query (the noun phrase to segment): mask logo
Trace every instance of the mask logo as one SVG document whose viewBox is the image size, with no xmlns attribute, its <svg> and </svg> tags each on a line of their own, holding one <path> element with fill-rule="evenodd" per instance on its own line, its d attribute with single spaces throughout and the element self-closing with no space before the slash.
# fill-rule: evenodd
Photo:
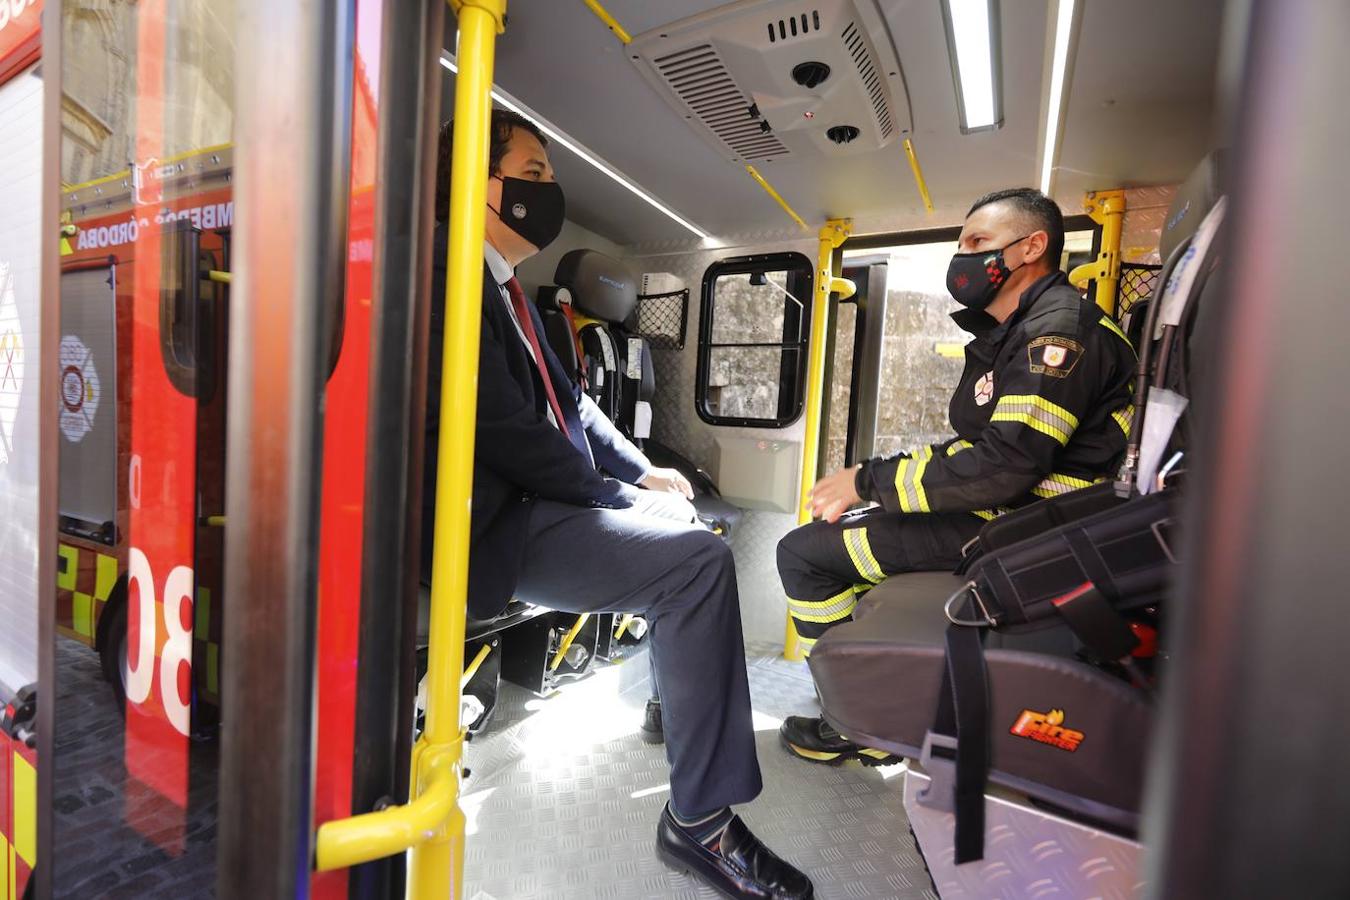
<svg viewBox="0 0 1350 900">
<path fill-rule="evenodd" d="M 1010 734 L 1053 746 L 1071 753 L 1077 750 L 1085 738 L 1084 732 L 1063 727 L 1065 712 L 1060 709 L 1052 709 L 1047 713 L 1041 713 L 1025 708 L 1010 729 Z"/>
<path fill-rule="evenodd" d="M 994 372 L 991 370 L 980 377 L 976 383 L 974 390 L 974 396 L 976 405 L 982 407 L 986 405 L 991 401 L 994 391 Z"/>
<path fill-rule="evenodd" d="M 524 219 L 527 214 L 527 210 L 523 203 L 515 203 L 512 208 L 512 214 L 517 219 Z"/>
</svg>

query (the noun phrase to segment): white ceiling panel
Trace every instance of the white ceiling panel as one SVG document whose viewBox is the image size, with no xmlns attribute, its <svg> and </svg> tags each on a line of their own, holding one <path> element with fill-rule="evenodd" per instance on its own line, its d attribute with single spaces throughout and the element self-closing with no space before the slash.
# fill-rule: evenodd
<svg viewBox="0 0 1350 900">
<path fill-rule="evenodd" d="M 813 227 L 831 215 L 904 229 L 953 223 L 977 195 L 1001 187 L 1035 184 L 1049 3 L 1045 0 L 1020 0 L 1002 3 L 1004 127 L 996 131 L 961 135 L 939 0 L 879 0 L 907 82 L 914 127 L 913 138 L 938 213 L 925 215 L 904 154 L 898 143 L 842 162 L 803 158 L 764 163 L 759 170 Z M 744 171 L 690 125 L 638 74 L 618 40 L 579 2 L 512 0 L 509 24 L 498 45 L 497 83 L 700 227 L 726 239 L 794 227 L 790 220 Z M 1069 99 L 1057 195 L 1068 209 L 1084 189 L 1176 181 L 1199 156 L 1208 139 L 1221 0 L 1138 0 L 1130 4 L 1081 0 L 1085 5 L 1082 35 Z M 622 245 L 649 245 L 691 238 L 690 233 L 561 148 L 552 155 L 568 196 L 570 218 Z M 723 5 L 705 0 L 609 0 L 606 8 L 633 35 Z M 771 5 L 788 13 L 809 8 L 809 1 Z"/>
</svg>

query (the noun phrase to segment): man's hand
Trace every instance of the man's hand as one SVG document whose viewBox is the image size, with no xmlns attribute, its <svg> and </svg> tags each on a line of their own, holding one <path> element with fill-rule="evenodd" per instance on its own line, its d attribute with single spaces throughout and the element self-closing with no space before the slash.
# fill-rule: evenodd
<svg viewBox="0 0 1350 900">
<path fill-rule="evenodd" d="M 659 468 L 653 467 L 643 479 L 639 482 L 639 486 L 649 490 L 681 494 L 687 499 L 693 499 L 692 487 L 687 479 L 678 471 L 672 468 Z"/>
<path fill-rule="evenodd" d="M 862 501 L 855 488 L 855 477 L 858 466 L 840 470 L 819 480 L 812 489 L 810 496 L 812 515 L 833 524 L 838 521 L 844 512 Z"/>
</svg>

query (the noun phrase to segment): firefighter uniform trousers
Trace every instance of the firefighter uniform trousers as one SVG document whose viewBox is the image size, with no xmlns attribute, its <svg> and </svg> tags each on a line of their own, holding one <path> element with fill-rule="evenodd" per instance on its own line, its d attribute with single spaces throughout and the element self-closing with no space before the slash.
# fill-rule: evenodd
<svg viewBox="0 0 1350 900">
<path fill-rule="evenodd" d="M 846 515 L 836 523 L 814 522 L 793 530 L 778 543 L 777 562 L 789 608 L 802 647 L 807 653 L 827 628 L 849 620 L 861 596 L 887 576 L 908 572 L 954 569 L 961 559 L 961 549 L 976 536 L 985 520 L 971 513 L 941 513 L 927 514 L 889 513 L 879 508 Z"/>
</svg>

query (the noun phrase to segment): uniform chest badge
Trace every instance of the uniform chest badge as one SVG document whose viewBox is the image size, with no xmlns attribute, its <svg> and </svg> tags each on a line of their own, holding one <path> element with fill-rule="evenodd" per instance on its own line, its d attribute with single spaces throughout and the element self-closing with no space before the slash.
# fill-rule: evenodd
<svg viewBox="0 0 1350 900">
<path fill-rule="evenodd" d="M 991 370 L 980 377 L 977 381 L 974 388 L 974 397 L 976 405 L 981 407 L 989 403 L 993 396 L 994 390 L 994 372 Z"/>
</svg>

